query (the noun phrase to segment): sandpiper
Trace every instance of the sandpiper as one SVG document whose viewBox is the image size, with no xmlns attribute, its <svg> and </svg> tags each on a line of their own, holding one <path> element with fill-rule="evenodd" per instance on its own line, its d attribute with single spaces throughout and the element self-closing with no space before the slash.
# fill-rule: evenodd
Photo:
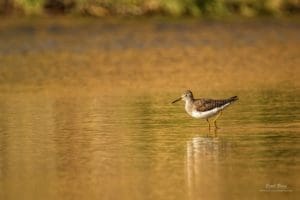
<svg viewBox="0 0 300 200">
<path fill-rule="evenodd" d="M 203 98 L 199 99 L 194 99 L 193 94 L 190 90 L 186 90 L 181 96 L 181 97 L 173 101 L 172 103 L 174 103 L 181 100 L 185 101 L 185 109 L 188 114 L 193 117 L 199 119 L 204 119 L 208 122 L 209 128 L 210 130 L 210 123 L 209 118 L 216 116 L 213 120 L 214 125 L 216 129 L 218 128 L 216 122 L 216 121 L 220 116 L 225 108 L 235 101 L 239 98 L 236 96 L 231 97 L 227 99 L 216 100 L 214 99 L 207 99 Z"/>
</svg>

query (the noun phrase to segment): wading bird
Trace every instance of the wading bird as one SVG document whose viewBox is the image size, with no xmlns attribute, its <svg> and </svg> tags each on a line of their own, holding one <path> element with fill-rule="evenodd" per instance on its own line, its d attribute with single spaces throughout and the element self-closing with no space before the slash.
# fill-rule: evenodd
<svg viewBox="0 0 300 200">
<path fill-rule="evenodd" d="M 181 100 L 185 101 L 185 109 L 188 114 L 193 117 L 199 119 L 204 119 L 208 122 L 209 128 L 209 130 L 211 126 L 210 123 L 209 118 L 216 116 L 213 120 L 214 125 L 216 129 L 218 128 L 216 122 L 222 113 L 223 110 L 228 106 L 238 99 L 238 97 L 236 96 L 231 97 L 227 99 L 223 99 L 219 100 L 200 98 L 202 99 L 194 99 L 193 94 L 190 90 L 186 90 L 181 96 L 181 97 L 173 101 L 172 103 L 174 103 Z"/>
</svg>

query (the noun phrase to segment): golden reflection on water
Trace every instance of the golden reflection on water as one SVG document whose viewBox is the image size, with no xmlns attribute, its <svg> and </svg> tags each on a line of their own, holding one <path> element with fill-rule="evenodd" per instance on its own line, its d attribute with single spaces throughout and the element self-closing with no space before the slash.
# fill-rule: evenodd
<svg viewBox="0 0 300 200">
<path fill-rule="evenodd" d="M 269 199 L 271 194 L 273 199 L 277 199 L 295 196 L 300 181 L 297 171 L 299 171 L 299 119 L 298 100 L 293 99 L 294 93 L 274 93 L 274 102 L 289 99 L 288 103 L 282 105 L 277 111 L 278 117 L 268 119 L 269 111 L 272 107 L 260 103 L 250 103 L 260 112 L 248 111 L 246 105 L 252 101 L 243 100 L 225 111 L 220 121 L 221 128 L 216 135 L 212 132 L 208 133 L 206 121 L 192 120 L 183 110 L 183 105 L 173 106 L 169 102 L 175 94 L 163 95 L 154 98 L 155 94 L 131 96 L 115 94 L 106 95 L 77 90 L 76 96 L 67 93 L 61 94 L 45 92 L 8 93 L 1 97 L 1 139 L 0 160 L 1 165 L 0 182 L 2 188 L 1 195 L 4 199 L 30 199 L 34 198 L 53 199 L 124 199 L 220 199 L 224 198 L 239 199 L 243 197 Z M 285 184 L 292 192 L 269 193 L 259 191 L 265 188 L 266 184 Z M 295 117 L 290 122 L 286 110 L 294 110 Z M 262 121 L 261 114 L 266 116 Z M 253 121 L 249 121 L 249 113 Z M 260 94 L 256 94 L 258 99 Z"/>
<path fill-rule="evenodd" d="M 298 194 L 297 189 L 300 183 L 296 179 L 284 177 L 288 172 L 286 171 L 291 170 L 295 172 L 293 167 L 288 167 L 274 161 L 274 158 L 268 158 L 266 163 L 262 167 L 258 162 L 265 162 L 260 160 L 262 155 L 252 155 L 242 148 L 235 140 L 231 141 L 224 137 L 210 137 L 196 136 L 187 142 L 186 151 L 186 163 L 185 161 L 187 189 L 190 199 L 222 199 L 225 197 L 231 199 L 239 199 L 243 198 L 250 199 L 270 199 L 293 198 Z M 252 148 L 263 148 L 256 145 Z M 293 156 L 289 158 L 294 160 Z M 244 155 L 237 155 L 239 154 L 246 154 Z M 297 152 L 294 156 L 298 154 Z"/>
<path fill-rule="evenodd" d="M 180 24 L 142 24 L 138 26 L 95 23 L 83 26 L 92 34 L 86 34 L 81 25 L 64 25 L 46 22 L 39 25 L 1 25 L 0 68 L 0 199 L 188 199 L 269 199 L 296 198 L 300 187 L 299 166 L 300 97 L 299 84 L 298 30 L 291 25 L 280 25 L 247 24 L 232 24 L 236 29 L 217 23 L 210 25 L 193 23 L 185 25 L 190 29 L 181 30 Z M 218 124 L 221 128 L 216 134 L 207 132 L 207 122 L 190 118 L 185 112 L 182 104 L 173 105 L 169 103 L 187 88 L 192 89 L 196 97 L 222 98 L 238 94 L 240 100 L 224 112 Z M 273 184 L 285 184 L 290 192 L 262 191 Z M 21 33 L 20 37 L 12 37 L 16 30 Z M 137 34 L 142 30 L 148 30 L 143 34 Z M 116 36 L 110 33 L 115 30 Z"/>
</svg>

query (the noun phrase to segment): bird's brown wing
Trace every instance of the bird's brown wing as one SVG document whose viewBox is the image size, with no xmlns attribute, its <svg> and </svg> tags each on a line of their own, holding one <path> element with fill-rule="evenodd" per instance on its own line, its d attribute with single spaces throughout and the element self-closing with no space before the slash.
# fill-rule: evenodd
<svg viewBox="0 0 300 200">
<path fill-rule="evenodd" d="M 198 99 L 194 101 L 194 106 L 195 106 L 197 111 L 203 112 L 208 111 L 217 107 L 220 107 L 228 103 L 230 103 L 238 99 L 235 95 L 234 97 L 233 97 L 226 99 L 219 100 L 209 99 Z"/>
</svg>

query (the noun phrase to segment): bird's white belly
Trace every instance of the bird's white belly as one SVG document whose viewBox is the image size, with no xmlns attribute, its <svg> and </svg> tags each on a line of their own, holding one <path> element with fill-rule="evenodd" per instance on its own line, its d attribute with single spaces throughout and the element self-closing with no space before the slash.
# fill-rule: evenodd
<svg viewBox="0 0 300 200">
<path fill-rule="evenodd" d="M 199 111 L 195 111 L 195 110 L 190 113 L 189 114 L 193 117 L 198 119 L 209 118 L 217 114 L 218 113 L 230 104 L 231 103 L 228 103 L 222 106 L 223 107 L 218 107 L 210 110 L 208 111 L 201 112 Z"/>
</svg>

